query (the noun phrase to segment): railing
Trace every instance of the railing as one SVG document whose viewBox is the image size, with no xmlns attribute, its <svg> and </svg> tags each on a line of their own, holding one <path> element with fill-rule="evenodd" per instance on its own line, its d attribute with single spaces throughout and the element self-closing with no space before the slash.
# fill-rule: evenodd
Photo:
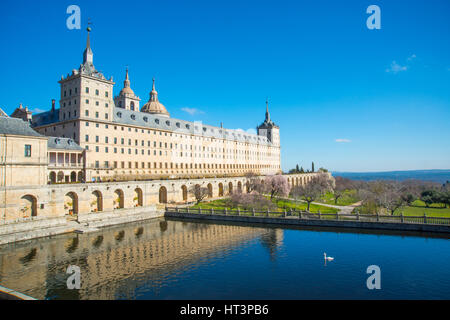
<svg viewBox="0 0 450 320">
<path fill-rule="evenodd" d="M 84 164 L 82 163 L 50 163 L 49 162 L 48 167 L 59 168 L 83 168 Z"/>
<path fill-rule="evenodd" d="M 278 211 L 272 211 L 242 210 L 238 208 L 228 209 L 213 209 L 191 208 L 166 207 L 166 212 L 204 214 L 214 215 L 237 216 L 273 217 L 280 217 L 288 219 L 321 220 L 351 221 L 362 222 L 373 222 L 394 223 L 417 224 L 444 225 L 450 225 L 450 218 L 442 217 L 430 217 L 425 214 L 422 216 L 404 216 L 403 214 L 394 216 L 375 214 L 350 214 L 328 213 L 321 213 L 320 211 L 316 213 L 305 211 L 290 210 Z"/>
</svg>

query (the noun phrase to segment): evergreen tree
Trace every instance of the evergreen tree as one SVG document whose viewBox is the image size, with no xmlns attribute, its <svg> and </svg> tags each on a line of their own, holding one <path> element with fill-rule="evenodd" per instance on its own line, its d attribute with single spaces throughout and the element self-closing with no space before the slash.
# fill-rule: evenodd
<svg viewBox="0 0 450 320">
<path fill-rule="evenodd" d="M 301 173 L 305 173 L 304 169 L 302 168 L 304 167 L 301 167 L 299 172 Z"/>
<path fill-rule="evenodd" d="M 312 162 L 312 168 L 311 172 L 315 172 L 314 166 L 314 162 Z"/>
<path fill-rule="evenodd" d="M 296 168 L 296 172 L 299 173 L 300 172 L 299 167 L 299 166 L 297 163 Z"/>
</svg>

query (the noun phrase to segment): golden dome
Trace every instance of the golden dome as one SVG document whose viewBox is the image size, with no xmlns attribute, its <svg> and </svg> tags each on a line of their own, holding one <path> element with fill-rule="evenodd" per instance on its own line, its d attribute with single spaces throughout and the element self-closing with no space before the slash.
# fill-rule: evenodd
<svg viewBox="0 0 450 320">
<path fill-rule="evenodd" d="M 170 116 L 170 115 L 164 105 L 159 102 L 158 98 L 158 94 L 156 90 L 155 89 L 155 79 L 153 79 L 153 85 L 152 90 L 150 93 L 150 98 L 148 102 L 141 108 L 141 112 L 144 112 L 152 114 L 159 114 L 165 116 Z"/>
</svg>

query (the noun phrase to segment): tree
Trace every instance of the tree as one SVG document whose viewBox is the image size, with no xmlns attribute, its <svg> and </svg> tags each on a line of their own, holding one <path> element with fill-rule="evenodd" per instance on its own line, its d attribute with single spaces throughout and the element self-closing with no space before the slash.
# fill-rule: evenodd
<svg viewBox="0 0 450 320">
<path fill-rule="evenodd" d="M 205 187 L 201 187 L 201 186 L 197 184 L 191 187 L 190 186 L 189 192 L 194 196 L 196 200 L 196 204 L 198 204 L 209 195 L 209 189 Z"/>
<path fill-rule="evenodd" d="M 296 173 L 299 173 L 300 171 L 298 163 L 296 166 Z"/>
<path fill-rule="evenodd" d="M 300 185 L 293 188 L 292 193 L 293 197 L 297 199 L 307 201 L 307 211 L 311 210 L 310 209 L 310 204 L 323 195 L 326 191 L 331 190 L 331 182 L 326 174 L 321 174 L 314 178 L 308 183 L 305 185 Z"/>
<path fill-rule="evenodd" d="M 338 199 L 342 197 L 346 190 L 349 190 L 354 188 L 354 184 L 352 180 L 339 176 L 338 175 L 335 179 L 335 184 L 334 193 L 335 203 L 337 206 L 338 200 Z"/>
<path fill-rule="evenodd" d="M 421 193 L 420 199 L 425 203 L 427 208 L 432 204 L 436 202 L 439 202 L 440 198 L 439 192 L 435 190 L 431 189 L 432 190 L 426 190 Z"/>
<path fill-rule="evenodd" d="M 254 191 L 261 192 L 262 187 L 262 183 L 261 180 L 257 174 L 253 172 L 247 172 L 245 175 L 245 176 L 247 180 L 247 193 L 251 193 Z"/>
<path fill-rule="evenodd" d="M 315 172 L 314 166 L 314 162 L 312 162 L 312 167 L 311 172 Z"/>
<path fill-rule="evenodd" d="M 289 194 L 290 188 L 289 184 L 286 177 L 281 175 L 271 175 L 273 176 L 269 176 L 264 179 L 264 184 L 262 187 L 262 191 L 266 193 L 270 194 L 270 199 L 272 200 L 274 196 L 285 196 Z"/>
<path fill-rule="evenodd" d="M 236 193 L 232 194 L 230 201 L 231 206 L 235 208 L 240 207 L 246 210 L 250 210 L 252 209 L 259 210 L 268 209 L 270 210 L 275 208 L 276 206 L 272 201 L 260 194 L 255 191 L 251 193 Z"/>
<path fill-rule="evenodd" d="M 304 167 L 301 167 L 299 173 L 305 173 L 304 169 L 302 168 Z"/>
</svg>

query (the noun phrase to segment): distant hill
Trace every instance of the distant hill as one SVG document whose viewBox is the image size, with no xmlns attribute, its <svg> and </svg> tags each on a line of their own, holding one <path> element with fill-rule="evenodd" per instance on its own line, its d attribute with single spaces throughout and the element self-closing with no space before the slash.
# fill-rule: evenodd
<svg viewBox="0 0 450 320">
<path fill-rule="evenodd" d="M 450 169 L 440 170 L 436 169 L 434 170 L 422 170 L 400 171 L 376 172 L 332 172 L 333 176 L 339 176 L 355 180 L 362 180 L 366 181 L 377 180 L 395 180 L 400 181 L 404 180 L 413 179 L 443 183 L 450 180 Z"/>
</svg>

